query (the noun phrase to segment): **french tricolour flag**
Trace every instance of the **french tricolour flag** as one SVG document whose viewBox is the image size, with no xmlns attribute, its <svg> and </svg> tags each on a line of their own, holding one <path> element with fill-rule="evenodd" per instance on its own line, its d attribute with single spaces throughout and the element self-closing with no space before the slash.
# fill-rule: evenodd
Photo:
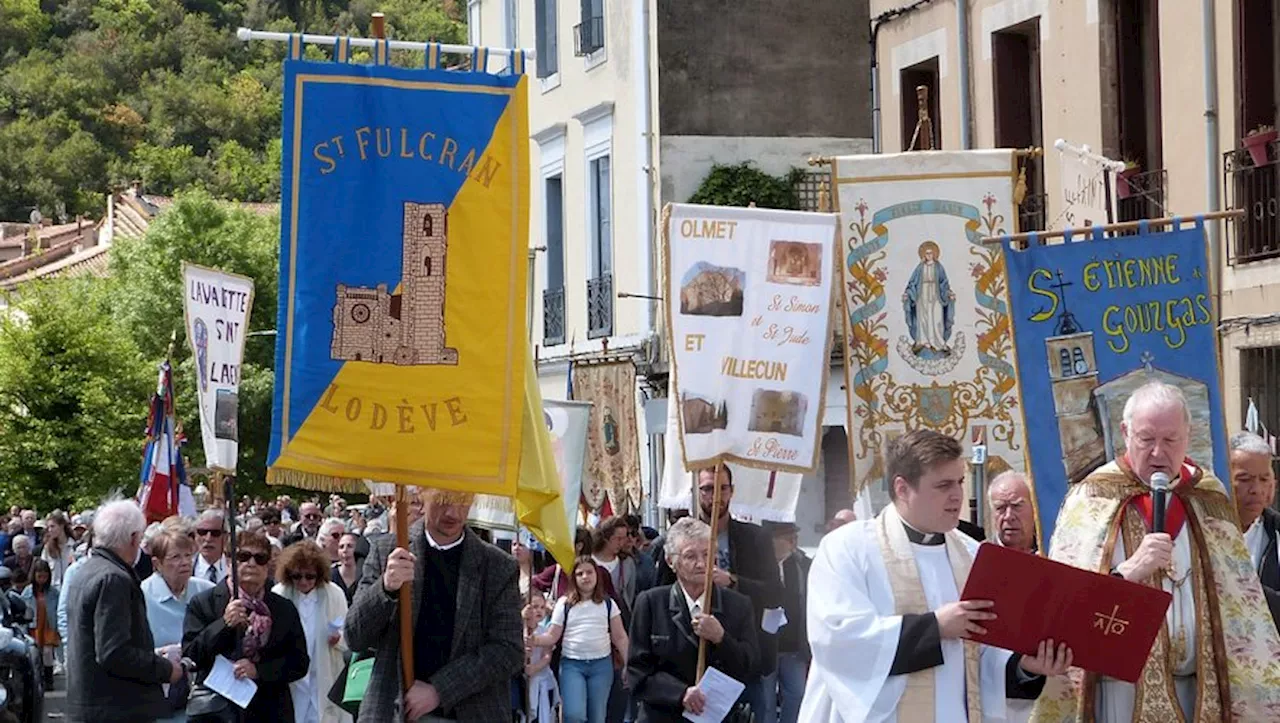
<svg viewBox="0 0 1280 723">
<path fill-rule="evenodd" d="M 149 523 L 162 520 L 174 514 L 194 516 L 196 511 L 192 494 L 187 484 L 186 475 L 181 456 L 174 412 L 171 366 L 167 360 L 160 367 L 156 392 L 151 401 L 146 439 L 137 500 Z"/>
</svg>

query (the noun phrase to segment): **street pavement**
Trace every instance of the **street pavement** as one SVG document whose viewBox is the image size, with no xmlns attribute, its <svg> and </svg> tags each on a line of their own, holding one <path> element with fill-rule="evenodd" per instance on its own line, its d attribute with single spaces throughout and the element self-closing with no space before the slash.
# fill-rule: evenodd
<svg viewBox="0 0 1280 723">
<path fill-rule="evenodd" d="M 56 675 L 54 682 L 54 690 L 45 692 L 44 707 L 46 719 L 63 719 L 64 715 L 66 699 L 66 680 L 65 675 Z"/>
</svg>

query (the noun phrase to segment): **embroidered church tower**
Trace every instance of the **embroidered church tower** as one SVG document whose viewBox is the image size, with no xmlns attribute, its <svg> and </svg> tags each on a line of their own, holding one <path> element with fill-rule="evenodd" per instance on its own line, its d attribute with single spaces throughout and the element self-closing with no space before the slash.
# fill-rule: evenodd
<svg viewBox="0 0 1280 723">
<path fill-rule="evenodd" d="M 1106 449 L 1096 410 L 1093 391 L 1099 387 L 1099 376 L 1096 361 L 1093 333 L 1081 329 L 1066 304 L 1066 295 L 1060 294 L 1062 309 L 1055 327 L 1055 335 L 1045 339 L 1048 361 L 1048 367 L 1066 476 L 1071 483 L 1077 482 L 1106 460 Z M 1059 290 L 1072 284 L 1058 279 Z"/>
<path fill-rule="evenodd" d="M 457 350 L 445 346 L 444 312 L 447 245 L 447 212 L 442 204 L 404 203 L 404 211 L 401 310 L 402 338 L 395 357 L 396 364 L 443 364 L 456 365 L 458 360 Z"/>
</svg>

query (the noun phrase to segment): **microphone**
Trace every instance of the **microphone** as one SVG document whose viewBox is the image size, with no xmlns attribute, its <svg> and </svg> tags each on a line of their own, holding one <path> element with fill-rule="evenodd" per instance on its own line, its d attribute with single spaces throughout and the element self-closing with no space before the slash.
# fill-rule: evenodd
<svg viewBox="0 0 1280 723">
<path fill-rule="evenodd" d="M 1153 533 L 1160 533 L 1165 532 L 1165 523 L 1167 504 L 1167 497 L 1170 480 L 1169 474 L 1157 471 L 1151 475 L 1150 484 L 1153 496 Z"/>
</svg>

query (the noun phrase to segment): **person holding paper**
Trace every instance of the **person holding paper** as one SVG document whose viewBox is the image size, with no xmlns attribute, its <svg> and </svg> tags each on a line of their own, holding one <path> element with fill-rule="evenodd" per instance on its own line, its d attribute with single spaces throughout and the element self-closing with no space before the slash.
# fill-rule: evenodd
<svg viewBox="0 0 1280 723">
<path fill-rule="evenodd" d="M 272 546 L 264 533 L 243 531 L 237 534 L 235 561 L 239 587 L 233 594 L 231 576 L 191 600 L 184 621 L 183 654 L 196 664 L 197 684 L 188 705 L 189 716 L 210 708 L 237 709 L 232 702 L 202 695 L 202 684 L 213 671 L 220 658 L 230 661 L 235 679 L 252 681 L 257 688 L 248 705 L 240 714 L 241 723 L 293 723 L 294 709 L 289 684 L 307 675 L 310 664 L 307 643 L 298 612 L 292 603 L 266 588 Z M 208 701 L 198 711 L 197 701 Z"/>
<path fill-rule="evenodd" d="M 631 624 L 627 679 L 640 708 L 636 723 L 678 723 L 686 713 L 702 714 L 707 698 L 696 684 L 700 641 L 707 641 L 707 665 L 742 683 L 758 674 L 760 655 L 757 639 L 758 622 L 749 597 L 718 585 L 706 586 L 707 553 L 711 538 L 710 526 L 698 519 L 685 517 L 669 528 L 664 548 L 665 558 L 677 581 L 642 593 L 637 599 Z"/>
<path fill-rule="evenodd" d="M 917 430 L 889 442 L 886 463 L 892 503 L 874 519 L 850 523 L 826 535 L 810 568 L 806 620 L 813 659 L 799 719 L 806 723 L 955 723 L 1005 720 L 1006 698 L 1034 698 L 1042 691 L 1046 676 L 1059 676 L 1071 665 L 1072 651 L 1050 640 L 1042 641 L 1037 657 L 1025 657 L 965 640 L 970 635 L 986 632 L 982 625 L 999 614 L 1027 614 L 1020 610 L 999 611 L 991 601 L 959 601 L 978 543 L 955 529 L 964 503 L 963 482 L 967 465 L 957 440 L 930 430 Z"/>
<path fill-rule="evenodd" d="M 1261 436 L 1248 432 L 1239 432 L 1229 439 L 1231 482 L 1240 523 L 1251 558 L 1251 562 L 1258 574 L 1273 618 L 1280 628 L 1280 558 L 1277 551 L 1277 534 L 1280 529 L 1280 513 L 1270 507 L 1275 498 L 1276 480 L 1272 464 L 1272 448 Z"/>
<path fill-rule="evenodd" d="M 290 684 L 296 723 L 350 723 L 352 716 L 328 699 L 328 692 L 343 669 L 345 646 L 342 640 L 341 627 L 348 609 L 345 595 L 340 587 L 328 579 L 331 575 L 328 556 L 324 550 L 309 541 L 302 541 L 285 548 L 277 564 L 276 585 L 272 591 L 293 603 L 300 617 L 310 658 L 310 665 L 306 676 Z"/>
<path fill-rule="evenodd" d="M 1050 723 L 1073 721 L 1093 715 L 1098 723 L 1127 723 L 1132 720 L 1273 721 L 1279 708 L 1280 640 L 1237 520 L 1237 512 L 1219 479 L 1186 457 L 1192 431 L 1190 410 L 1181 389 L 1162 382 L 1151 382 L 1134 391 L 1124 405 L 1121 429 L 1125 452 L 1072 487 L 1065 498 L 1049 548 L 1053 560 L 1165 590 L 1174 597 L 1137 685 L 1077 670 L 1051 684 L 1037 704 L 1032 720 Z M 1153 484 L 1159 474 L 1169 486 L 1163 531 L 1155 529 Z"/>
</svg>

